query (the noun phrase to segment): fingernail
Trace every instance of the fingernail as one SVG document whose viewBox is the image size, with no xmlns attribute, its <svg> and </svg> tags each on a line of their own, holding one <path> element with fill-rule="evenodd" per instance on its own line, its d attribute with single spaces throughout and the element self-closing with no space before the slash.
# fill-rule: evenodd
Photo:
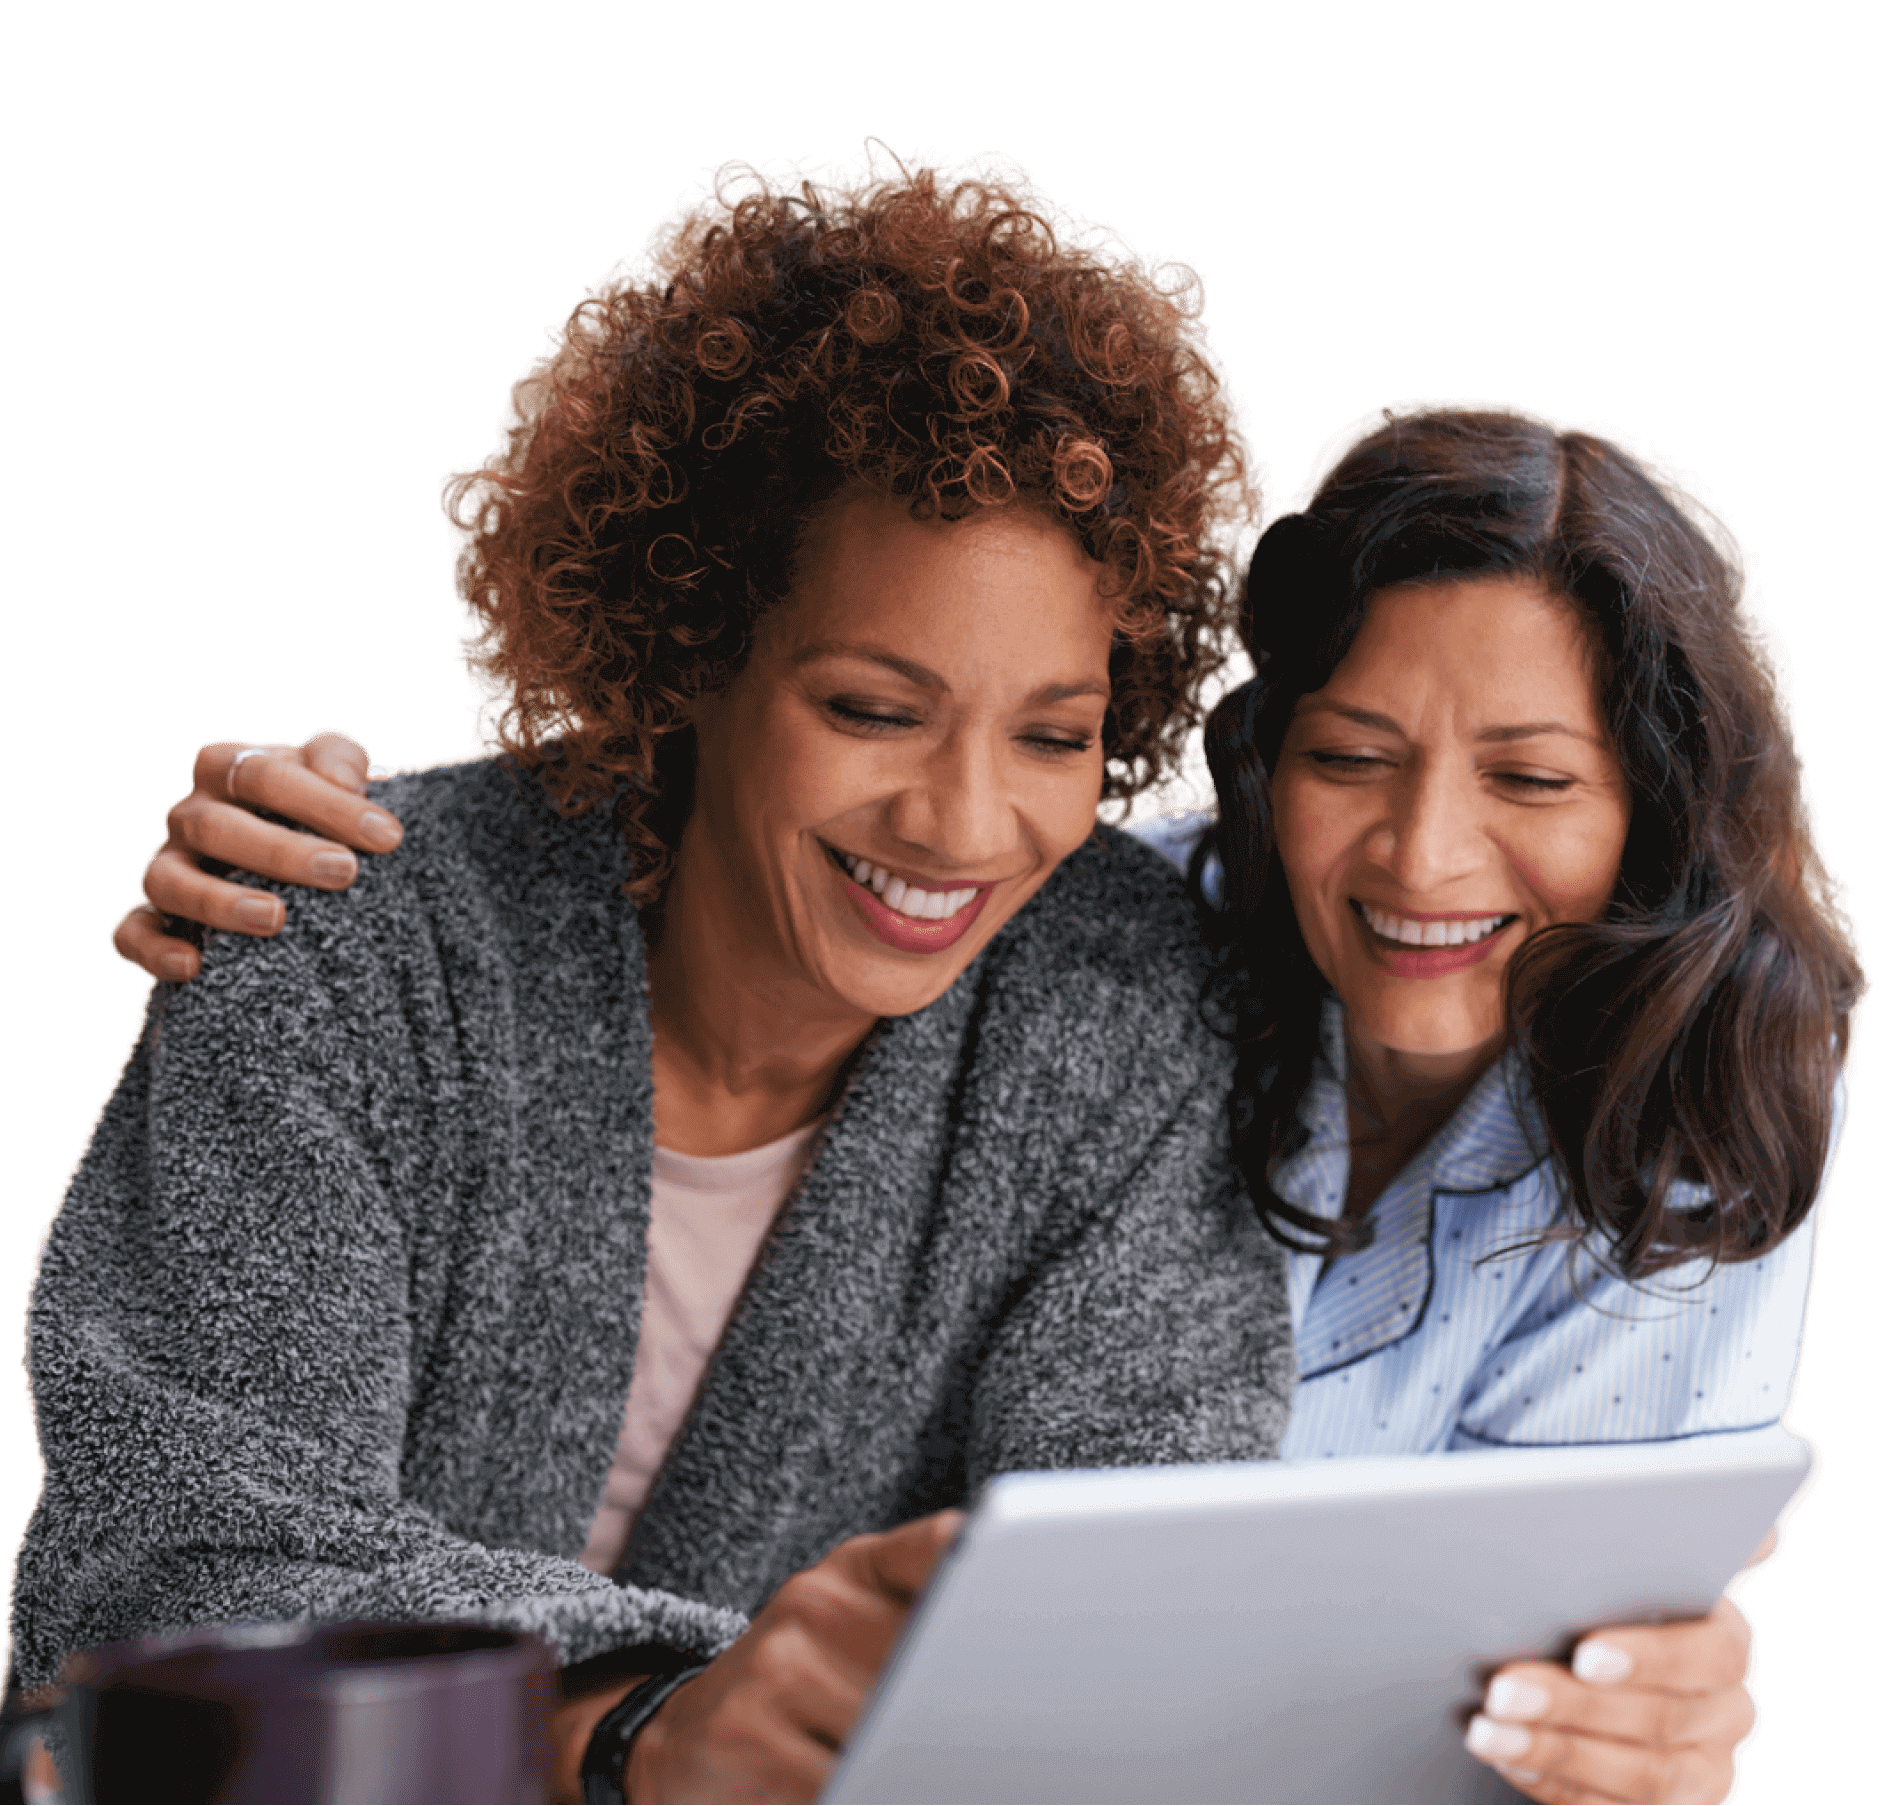
<svg viewBox="0 0 1880 1806">
<path fill-rule="evenodd" d="M 351 853 L 328 851 L 313 855 L 309 862 L 310 875 L 317 881 L 323 883 L 348 884 L 356 877 L 358 868 L 356 858 Z"/>
<path fill-rule="evenodd" d="M 252 897 L 241 900 L 236 906 L 235 913 L 238 921 L 246 928 L 256 930 L 270 930 L 278 925 L 280 906 L 278 900 L 270 897 Z"/>
<path fill-rule="evenodd" d="M 1575 1649 L 1572 1661 L 1572 1672 L 1580 1681 L 1596 1684 L 1623 1681 L 1633 1672 L 1634 1659 L 1623 1649 L 1608 1643 L 1592 1640 L 1581 1642 Z"/>
<path fill-rule="evenodd" d="M 366 809 L 359 818 L 360 836 L 373 846 L 387 850 L 397 845 L 402 835 L 399 825 L 388 813 L 375 809 Z"/>
<path fill-rule="evenodd" d="M 1533 1743 L 1532 1734 L 1523 1726 L 1500 1724 L 1478 1713 L 1470 1721 L 1465 1738 L 1465 1747 L 1474 1755 L 1488 1760 L 1499 1761 L 1517 1758 L 1527 1753 Z"/>
<path fill-rule="evenodd" d="M 368 780 L 382 781 L 390 777 L 391 773 L 390 769 L 381 764 L 375 762 L 367 764 L 366 775 Z"/>
<path fill-rule="evenodd" d="M 187 982 L 191 975 L 191 962 L 187 956 L 180 954 L 169 954 L 161 956 L 158 963 L 163 977 L 172 982 Z"/>
<path fill-rule="evenodd" d="M 1497 1675 L 1491 1683 L 1486 1696 L 1484 1711 L 1490 1718 L 1498 1720 L 1521 1720 L 1537 1718 L 1544 1714 L 1551 1702 L 1551 1696 L 1546 1689 L 1534 1683 L 1509 1675 Z"/>
<path fill-rule="evenodd" d="M 1523 1785 L 1531 1784 L 1541 1779 L 1541 1771 L 1532 1768 L 1520 1767 L 1509 1764 L 1501 1764 L 1496 1766 L 1499 1773 L 1515 1783 Z"/>
</svg>

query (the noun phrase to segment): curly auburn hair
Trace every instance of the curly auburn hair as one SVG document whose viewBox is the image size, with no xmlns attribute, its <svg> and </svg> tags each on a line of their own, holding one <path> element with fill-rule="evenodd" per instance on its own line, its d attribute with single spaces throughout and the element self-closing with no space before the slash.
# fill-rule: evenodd
<svg viewBox="0 0 1880 1806">
<path fill-rule="evenodd" d="M 575 309 L 558 350 L 514 390 L 518 419 L 499 458 L 451 484 L 451 517 L 472 536 L 459 562 L 459 588 L 481 622 L 480 666 L 510 693 L 501 740 L 571 814 L 611 799 L 635 857 L 630 896 L 644 904 L 659 897 L 691 798 L 690 703 L 728 683 L 746 657 L 757 617 L 786 594 L 807 520 L 849 483 L 905 498 L 921 519 L 1022 502 L 1055 516 L 1101 565 L 1118 610 L 1104 738 L 1106 797 L 1133 797 L 1164 774 L 1199 719 L 1198 688 L 1221 665 L 1233 618 L 1223 529 L 1249 517 L 1253 496 L 1217 377 L 1199 350 L 1191 296 L 1125 260 L 1064 244 L 1032 200 L 1011 187 L 917 173 L 848 192 L 754 190 L 694 213 L 665 242 L 655 283 L 614 283 Z"/>
</svg>

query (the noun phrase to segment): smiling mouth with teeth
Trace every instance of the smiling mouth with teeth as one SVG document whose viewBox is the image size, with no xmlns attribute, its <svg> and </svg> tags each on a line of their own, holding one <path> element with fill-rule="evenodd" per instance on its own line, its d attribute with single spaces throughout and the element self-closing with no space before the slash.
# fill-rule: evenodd
<svg viewBox="0 0 1880 1806">
<path fill-rule="evenodd" d="M 1351 899 L 1352 908 L 1379 939 L 1407 948 L 1438 948 L 1467 946 L 1481 941 L 1519 919 L 1513 914 L 1489 915 L 1473 918 L 1437 921 L 1399 918 Z"/>
<path fill-rule="evenodd" d="M 831 848 L 830 852 L 838 864 L 854 882 L 871 890 L 890 909 L 910 919 L 940 922 L 951 919 L 989 887 L 977 885 L 942 891 L 929 891 L 911 885 L 888 869 Z"/>
</svg>

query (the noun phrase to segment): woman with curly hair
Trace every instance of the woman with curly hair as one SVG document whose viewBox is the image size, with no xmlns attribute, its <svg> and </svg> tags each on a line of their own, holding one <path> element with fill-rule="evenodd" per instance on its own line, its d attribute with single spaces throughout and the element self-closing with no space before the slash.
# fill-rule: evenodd
<svg viewBox="0 0 1880 1806">
<path fill-rule="evenodd" d="M 1239 1199 L 1224 1127 L 1230 1052 L 1193 1029 L 1205 954 L 1177 874 L 1139 842 L 1093 826 L 1097 801 L 1152 783 L 1183 740 L 1227 617 L 1218 531 L 1242 508 L 1241 460 L 1186 312 L 1135 268 L 1066 246 L 1010 194 L 916 177 L 844 197 L 752 195 L 682 231 L 653 283 L 620 285 L 578 309 L 559 352 L 522 389 L 507 452 L 460 485 L 464 586 L 509 699 L 505 758 L 396 780 L 375 794 L 403 823 L 403 846 L 263 939 L 213 938 L 189 987 L 164 989 L 50 1235 L 31 1310 L 31 1361 L 48 1479 L 20 1556 L 13 1629 L 20 1684 L 39 1687 L 73 1648 L 196 1623 L 269 1618 L 474 1618 L 542 1633 L 566 1666 L 553 1746 L 562 1797 L 813 1797 L 963 1499 L 1001 1469 L 1247 1458 L 1276 1449 L 1292 1372 L 1278 1250 Z"/>
</svg>

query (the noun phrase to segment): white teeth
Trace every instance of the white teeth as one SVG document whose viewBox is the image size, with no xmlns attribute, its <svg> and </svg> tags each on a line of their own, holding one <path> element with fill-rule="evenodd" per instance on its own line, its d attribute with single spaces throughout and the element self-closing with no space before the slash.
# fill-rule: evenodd
<svg viewBox="0 0 1880 1806">
<path fill-rule="evenodd" d="M 1408 946 L 1433 947 L 1470 945 L 1485 938 L 1515 918 L 1505 915 L 1459 920 L 1426 922 L 1398 918 L 1360 904 L 1364 920 L 1380 938 Z"/>
<path fill-rule="evenodd" d="M 838 854 L 842 864 L 856 882 L 870 887 L 894 910 L 911 918 L 927 920 L 946 920 L 970 903 L 978 893 L 977 887 L 930 893 L 911 885 L 887 870 L 846 854 Z"/>
</svg>

